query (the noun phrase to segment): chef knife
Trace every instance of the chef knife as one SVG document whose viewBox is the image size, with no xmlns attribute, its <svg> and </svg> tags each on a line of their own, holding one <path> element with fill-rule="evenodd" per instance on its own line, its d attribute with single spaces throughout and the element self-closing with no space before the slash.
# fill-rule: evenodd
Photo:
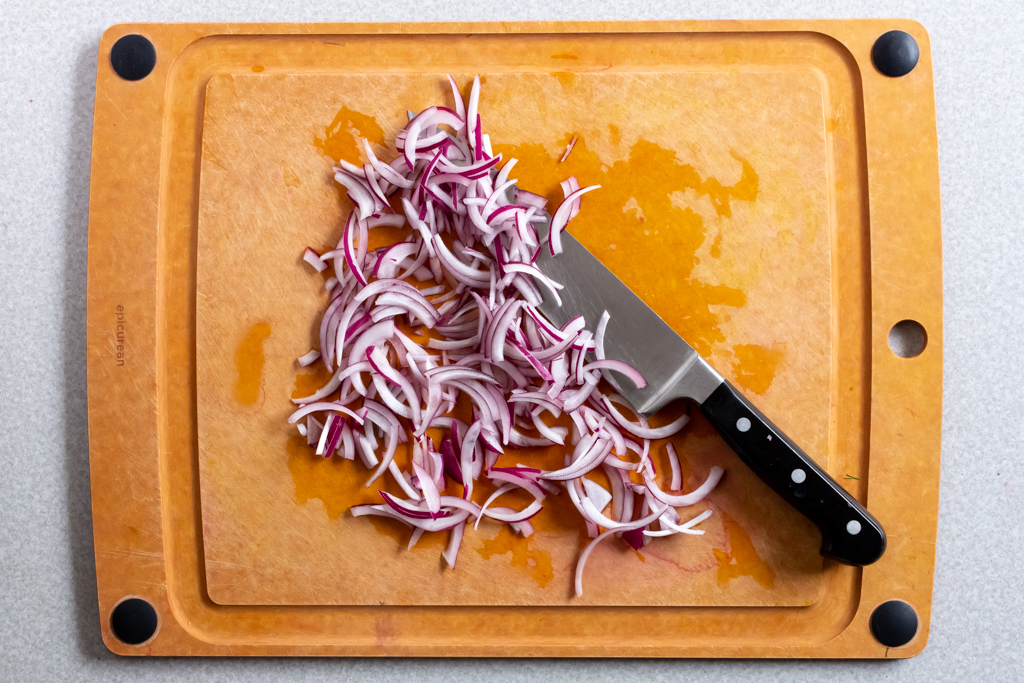
<svg viewBox="0 0 1024 683">
<path fill-rule="evenodd" d="M 562 305 L 541 286 L 544 299 L 540 310 L 560 327 L 580 314 L 593 326 L 607 310 L 611 317 L 604 338 L 605 357 L 626 362 L 641 373 L 648 384 L 639 390 L 624 376 L 612 372 L 621 388 L 621 395 L 641 414 L 648 417 L 673 400 L 683 398 L 699 403 L 702 413 L 740 457 L 766 483 L 821 530 L 822 539 L 821 554 L 846 564 L 864 566 L 879 560 L 886 547 L 886 536 L 880 524 L 847 492 L 711 366 L 663 320 L 568 232 L 561 232 L 562 253 L 552 258 L 545 244 L 536 264 L 547 276 L 565 287 L 558 292 Z"/>
</svg>

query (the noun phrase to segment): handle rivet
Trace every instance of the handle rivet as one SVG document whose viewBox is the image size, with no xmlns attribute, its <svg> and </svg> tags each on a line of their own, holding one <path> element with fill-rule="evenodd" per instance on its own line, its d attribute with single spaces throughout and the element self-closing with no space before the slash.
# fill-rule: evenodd
<svg viewBox="0 0 1024 683">
<path fill-rule="evenodd" d="M 791 474 L 791 478 L 793 482 L 799 484 L 803 483 L 806 479 L 806 472 L 803 470 L 798 468 L 793 470 Z"/>
<path fill-rule="evenodd" d="M 750 430 L 751 424 L 750 420 L 746 417 L 742 417 L 737 420 L 736 424 L 736 428 L 741 432 L 746 432 Z"/>
<path fill-rule="evenodd" d="M 851 535 L 856 535 L 860 533 L 862 527 L 859 521 L 855 520 L 852 520 L 847 523 L 846 528 L 847 532 Z"/>
</svg>

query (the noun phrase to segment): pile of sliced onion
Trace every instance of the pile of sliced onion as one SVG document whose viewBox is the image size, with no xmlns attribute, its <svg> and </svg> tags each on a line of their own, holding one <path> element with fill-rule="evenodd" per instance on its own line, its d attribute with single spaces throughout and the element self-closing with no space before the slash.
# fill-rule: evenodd
<svg viewBox="0 0 1024 683">
<path fill-rule="evenodd" d="M 583 567 L 598 542 L 615 534 L 637 550 L 658 536 L 704 533 L 692 528 L 712 514 L 710 510 L 684 521 L 677 511 L 701 501 L 719 481 L 724 470 L 714 466 L 705 482 L 690 494 L 674 495 L 659 487 L 651 457 L 652 440 L 670 437 L 687 425 L 687 415 L 663 427 L 652 427 L 616 394 L 604 394 L 598 385 L 603 372 L 611 370 L 642 388 L 645 378 L 625 363 L 603 358 L 607 312 L 591 332 L 581 316 L 557 327 L 538 310 L 543 291 L 556 297 L 561 288 L 534 265 L 541 248 L 560 254 L 560 232 L 580 212 L 581 196 L 599 186 L 581 187 L 574 176 L 562 183 L 565 199 L 549 218 L 544 197 L 518 189 L 510 174 L 517 160 L 494 155 L 478 114 L 480 79 L 475 80 L 467 104 L 450 76 L 455 109 L 433 106 L 413 116 L 394 142 L 400 154 L 390 162 L 379 159 L 364 139 L 365 164 L 341 161 L 335 175 L 354 205 L 336 249 L 322 254 L 308 248 L 302 258 L 320 273 L 333 261 L 335 276 L 326 282 L 331 298 L 320 323 L 319 347 L 298 359 L 303 367 L 320 360 L 333 375 L 315 394 L 294 401 L 301 406 L 289 418 L 321 456 L 359 460 L 369 471 L 367 486 L 384 476 L 394 478 L 405 497 L 381 493 L 382 503 L 351 507 L 352 516 L 376 515 L 396 519 L 413 529 L 410 549 L 424 532 L 450 532 L 444 558 L 453 569 L 467 524 L 476 529 L 483 518 L 505 524 L 524 537 L 535 532 L 530 520 L 541 510 L 547 495 L 568 494 L 593 539 L 578 559 L 575 593 L 582 595 Z M 565 446 L 564 468 L 556 470 L 495 466 L 504 449 L 554 446 Z M 412 227 L 408 240 L 369 251 L 369 232 L 381 226 Z M 534 500 L 522 510 L 500 505 L 502 494 L 522 489 Z M 397 322 L 435 331 L 424 346 L 402 332 Z M 472 403 L 472 420 L 468 424 L 450 415 L 462 395 Z M 474 487 L 484 477 L 498 489 L 484 501 L 474 499 Z M 682 488 L 678 458 L 669 445 L 673 491 Z M 410 444 L 411 460 L 404 470 L 394 458 L 399 443 Z M 544 422 L 545 413 L 556 419 L 565 412 L 571 418 L 572 430 Z M 586 476 L 599 468 L 607 475 L 611 491 Z M 547 238 L 542 238 L 537 225 L 551 221 Z M 426 433 L 429 428 L 443 434 L 437 443 Z M 462 494 L 447 494 L 449 482 Z"/>
</svg>

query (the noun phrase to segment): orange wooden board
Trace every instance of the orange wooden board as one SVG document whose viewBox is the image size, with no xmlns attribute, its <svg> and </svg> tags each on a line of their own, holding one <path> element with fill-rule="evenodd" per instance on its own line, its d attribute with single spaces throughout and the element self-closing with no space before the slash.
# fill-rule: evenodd
<svg viewBox="0 0 1024 683">
<path fill-rule="evenodd" d="M 923 47 L 921 65 L 897 82 L 874 72 L 867 55 L 882 23 L 859 22 L 323 27 L 255 26 L 231 37 L 215 26 L 114 27 L 100 49 L 133 30 L 152 38 L 162 58 L 151 77 L 131 85 L 117 79 L 102 58 L 98 80 L 90 235 L 90 417 L 98 575 L 103 615 L 125 595 L 141 595 L 158 607 L 161 631 L 141 648 L 120 644 L 103 624 L 105 640 L 118 652 L 164 654 L 529 654 L 741 656 L 884 656 L 865 625 L 873 605 L 895 596 L 909 601 L 923 618 L 922 634 L 889 657 L 913 655 L 926 641 L 934 547 L 940 401 L 934 390 L 906 412 L 906 393 L 941 382 L 941 273 L 933 110 L 927 36 L 914 24 L 903 24 Z M 863 570 L 836 566 L 817 555 L 818 532 L 757 479 L 700 419 L 676 439 L 691 488 L 716 464 L 729 473 L 704 505 L 714 510 L 704 537 L 660 539 L 638 554 L 607 544 L 588 563 L 583 599 L 571 595 L 571 576 L 581 544 L 575 513 L 556 504 L 533 538 L 520 541 L 486 523 L 467 535 L 456 572 L 441 567 L 441 539 L 406 553 L 404 531 L 344 514 L 346 507 L 373 497 L 360 467 L 315 458 L 285 425 L 293 390 L 314 381 L 293 360 L 306 351 L 324 302 L 323 279 L 299 262 L 302 248 L 336 243 L 347 207 L 329 172 L 339 157 L 356 160 L 355 135 L 368 136 L 381 153 L 410 110 L 448 101 L 447 71 L 465 85 L 476 71 L 485 75 L 481 112 L 496 149 L 518 159 L 519 185 L 559 199 L 558 181 L 571 174 L 604 188 L 590 195 L 570 230 L 875 513 L 890 534 L 883 561 Z M 905 317 L 921 321 L 930 335 L 925 354 L 910 360 L 895 358 L 884 342 L 890 326 Z M 111 363 L 107 308 L 128 311 L 131 350 L 124 364 Z M 923 121 L 924 143 L 911 147 L 891 120 L 896 113 Z M 542 463 L 554 453 L 510 452 L 508 462 Z M 898 84 L 907 103 L 899 112 L 881 95 Z M 565 164 L 556 163 L 572 134 L 581 139 Z M 442 48 L 444 60 L 426 65 L 416 57 Z M 494 637 L 477 635 L 480 620 L 494 625 Z M 914 492 L 898 482 L 912 472 Z"/>
</svg>

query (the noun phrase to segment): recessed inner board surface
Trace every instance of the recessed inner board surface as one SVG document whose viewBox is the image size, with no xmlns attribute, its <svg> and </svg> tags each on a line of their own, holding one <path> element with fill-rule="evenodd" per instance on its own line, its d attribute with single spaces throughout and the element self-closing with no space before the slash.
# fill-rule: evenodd
<svg viewBox="0 0 1024 683">
<path fill-rule="evenodd" d="M 215 76 L 207 84 L 201 160 L 198 247 L 196 363 L 203 543 L 208 594 L 216 603 L 246 605 L 808 605 L 820 595 L 822 566 L 818 532 L 749 471 L 695 411 L 693 423 L 673 440 L 684 462 L 684 491 L 699 485 L 713 464 L 727 468 L 726 478 L 705 502 L 682 512 L 683 517 L 712 508 L 705 535 L 657 539 L 637 554 L 615 539 L 600 546 L 587 564 L 583 599 L 571 594 L 576 559 L 587 540 L 582 522 L 565 495 L 552 498 L 533 538 L 519 539 L 492 522 L 467 531 L 455 572 L 439 559 L 448 533 L 426 535 L 411 553 L 404 549 L 410 533 L 397 524 L 352 518 L 344 511 L 358 502 L 380 502 L 361 463 L 317 458 L 286 422 L 293 394 L 308 395 L 327 374 L 297 367 L 295 359 L 317 345 L 315 332 L 327 298 L 322 277 L 300 261 L 302 250 L 336 245 L 350 205 L 335 185 L 331 168 L 340 158 L 363 163 L 354 141 L 365 136 L 386 160 L 396 155 L 390 144 L 407 111 L 452 102 L 444 74 L 302 75 L 255 73 Z M 512 176 L 557 207 L 560 181 L 570 175 L 603 188 L 587 195 L 569 230 L 826 469 L 829 463 L 833 317 L 829 169 L 822 80 L 813 71 L 684 71 L 609 73 L 486 73 L 480 113 L 496 151 L 520 160 Z M 500 462 L 557 468 L 561 453 L 510 449 Z M 573 134 L 580 137 L 567 161 L 558 162 Z M 468 93 L 471 73 L 453 74 Z"/>
</svg>

